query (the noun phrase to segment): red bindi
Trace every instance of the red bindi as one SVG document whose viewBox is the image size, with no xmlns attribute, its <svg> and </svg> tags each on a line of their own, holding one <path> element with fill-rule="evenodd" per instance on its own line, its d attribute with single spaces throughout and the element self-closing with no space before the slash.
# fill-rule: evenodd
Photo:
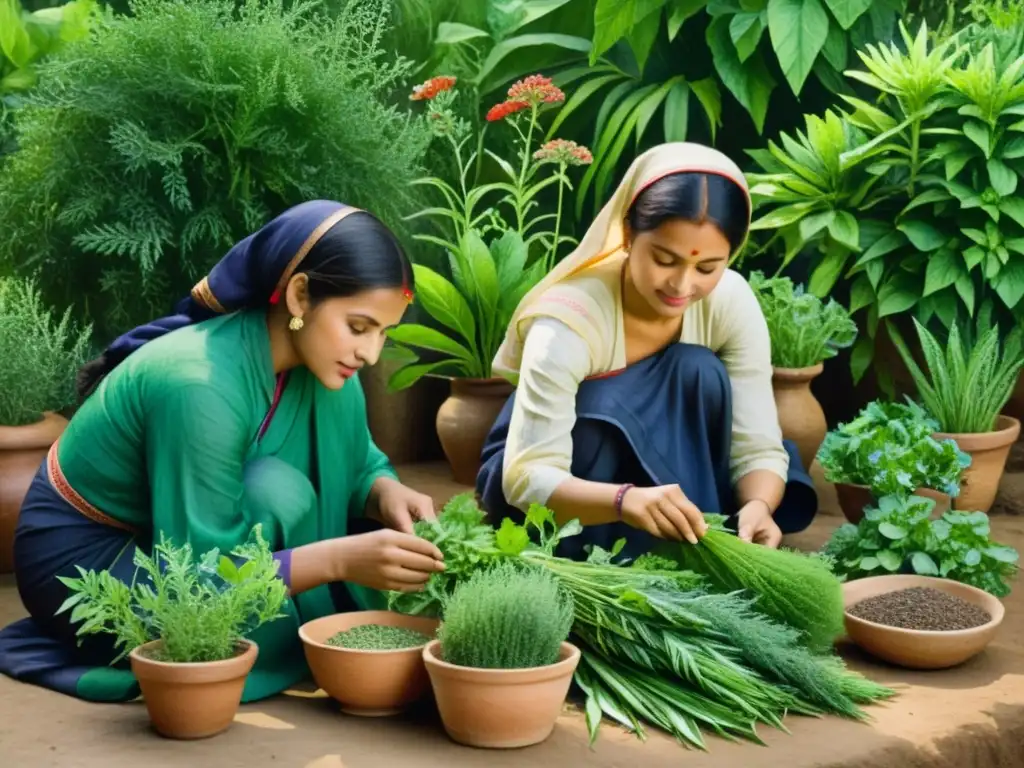
<svg viewBox="0 0 1024 768">
<path fill-rule="evenodd" d="M 695 256 L 699 255 L 699 250 L 696 249 L 692 249 L 690 253 L 691 256 Z"/>
</svg>

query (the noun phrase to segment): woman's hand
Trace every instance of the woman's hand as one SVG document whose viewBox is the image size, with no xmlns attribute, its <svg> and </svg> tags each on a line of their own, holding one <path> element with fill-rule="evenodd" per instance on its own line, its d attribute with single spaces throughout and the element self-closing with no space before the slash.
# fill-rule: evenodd
<svg viewBox="0 0 1024 768">
<path fill-rule="evenodd" d="M 388 528 L 412 535 L 414 523 L 418 520 L 431 520 L 436 519 L 433 500 L 430 496 L 418 492 L 390 478 L 380 478 L 374 485 L 377 508 L 377 519 Z"/>
<path fill-rule="evenodd" d="M 774 520 L 770 508 L 766 502 L 759 500 L 747 502 L 739 511 L 737 517 L 737 525 L 738 537 L 745 541 L 763 545 L 770 548 L 778 548 L 782 540 L 782 532 Z"/>
<path fill-rule="evenodd" d="M 685 540 L 695 545 L 707 530 L 707 525 L 701 512 L 685 495 L 678 485 L 667 485 L 658 487 L 644 488 L 631 487 L 627 490 L 622 499 L 622 520 L 633 527 L 644 530 L 657 537 L 674 540 Z"/>
<path fill-rule="evenodd" d="M 434 573 L 444 570 L 443 553 L 432 543 L 414 535 L 387 529 L 336 539 L 334 555 L 336 559 L 339 579 L 382 591 L 391 590 L 406 592 L 422 590 L 429 577 Z"/>
</svg>

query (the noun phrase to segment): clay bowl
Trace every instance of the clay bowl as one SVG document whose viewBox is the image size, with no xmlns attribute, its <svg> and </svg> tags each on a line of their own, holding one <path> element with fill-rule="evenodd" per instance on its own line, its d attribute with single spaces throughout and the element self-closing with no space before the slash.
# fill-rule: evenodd
<svg viewBox="0 0 1024 768">
<path fill-rule="evenodd" d="M 359 611 L 326 616 L 303 624 L 299 630 L 307 661 L 317 685 L 341 704 L 342 711 L 354 715 L 373 717 L 396 715 L 416 702 L 431 687 L 422 656 L 422 650 L 429 640 L 418 646 L 399 650 L 356 650 L 327 645 L 326 641 L 337 633 L 367 624 L 401 627 L 421 632 L 433 640 L 439 623 L 437 619 L 410 616 L 388 611 Z"/>
<path fill-rule="evenodd" d="M 846 631 L 849 638 L 864 650 L 881 659 L 906 668 L 926 670 L 943 669 L 961 664 L 984 650 L 993 638 L 1005 614 L 1005 607 L 996 597 L 980 589 L 952 580 L 914 575 L 886 575 L 847 582 L 843 586 Z M 945 592 L 982 608 L 992 616 L 992 620 L 984 625 L 966 630 L 948 631 L 911 630 L 879 624 L 851 615 L 848 609 L 858 602 L 882 594 L 915 587 L 928 587 Z"/>
</svg>

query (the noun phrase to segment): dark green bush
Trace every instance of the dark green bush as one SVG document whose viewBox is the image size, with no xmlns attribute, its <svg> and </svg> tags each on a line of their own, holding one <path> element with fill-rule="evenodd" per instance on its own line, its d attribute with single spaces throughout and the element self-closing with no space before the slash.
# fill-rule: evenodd
<svg viewBox="0 0 1024 768">
<path fill-rule="evenodd" d="M 95 322 L 102 339 L 166 311 L 235 242 L 289 206 L 313 198 L 337 199 L 372 211 L 395 226 L 412 207 L 410 180 L 416 177 L 428 142 L 426 126 L 390 100 L 400 86 L 404 94 L 411 63 L 384 52 L 381 40 L 388 30 L 388 0 L 345 0 L 333 18 L 315 15 L 315 6 L 298 0 L 285 6 L 278 0 L 133 0 L 133 17 L 110 16 L 87 41 L 69 47 L 45 65 L 31 105 L 17 112 L 16 130 L 21 148 L 0 169 L 0 271 L 36 275 L 47 299 Z"/>
</svg>

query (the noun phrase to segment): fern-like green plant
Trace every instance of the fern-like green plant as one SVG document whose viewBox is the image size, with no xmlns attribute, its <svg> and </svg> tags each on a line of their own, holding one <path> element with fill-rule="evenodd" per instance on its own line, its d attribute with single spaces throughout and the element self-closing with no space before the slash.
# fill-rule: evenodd
<svg viewBox="0 0 1024 768">
<path fill-rule="evenodd" d="M 71 622 L 79 623 L 78 637 L 100 633 L 113 634 L 119 654 L 112 663 L 119 661 L 137 647 L 155 640 L 163 641 L 153 658 L 174 663 L 208 662 L 230 658 L 236 654 L 238 641 L 260 626 L 283 616 L 282 607 L 289 593 L 283 580 L 278 577 L 278 565 L 257 523 L 246 542 L 231 552 L 232 558 L 211 549 L 195 562 L 191 545 L 175 546 L 162 535 L 149 556 L 137 548 L 134 558 L 138 578 L 129 585 L 105 571 L 78 569 L 80 577 L 57 577 L 71 593 L 56 613 L 71 611 Z"/>
<path fill-rule="evenodd" d="M 1000 343 L 999 327 L 991 327 L 979 334 L 976 342 L 972 347 L 957 323 L 952 324 L 945 350 L 936 338 L 915 318 L 914 321 L 928 371 L 927 376 L 918 365 L 896 327 L 890 324 L 888 328 L 891 338 L 911 375 L 924 406 L 939 423 L 942 432 L 954 434 L 983 433 L 993 431 L 1003 407 L 1012 395 L 1024 363 L 1020 333 L 1008 337 L 1005 344 Z"/>
<path fill-rule="evenodd" d="M 518 669 L 550 665 L 558 660 L 561 644 L 568 636 L 573 622 L 573 602 L 568 592 L 561 587 L 557 577 L 546 569 L 503 561 L 487 569 L 474 572 L 470 578 L 456 587 L 444 608 L 444 620 L 438 632 L 444 661 L 465 667 L 499 669 Z"/>
<path fill-rule="evenodd" d="M 370 210 L 401 231 L 402 218 L 420 199 L 414 185 L 430 136 L 424 121 L 391 102 L 414 65 L 384 50 L 381 41 L 390 26 L 387 0 L 343 0 L 330 18 L 308 0 L 131 0 L 132 16 L 109 16 L 86 38 L 65 46 L 39 66 L 39 85 L 14 118 L 18 151 L 6 159 L 0 175 L 0 273 L 38 274 L 43 295 L 56 306 L 69 306 L 93 320 L 103 341 L 131 326 L 163 314 L 235 243 L 289 206 L 314 198 L 334 199 Z"/>
<path fill-rule="evenodd" d="M 34 281 L 15 278 L 0 278 L 0 360 L 4 361 L 0 368 L 0 426 L 20 426 L 30 424 L 41 419 L 45 411 L 62 409 L 75 401 L 74 383 L 77 370 L 85 361 L 90 351 L 91 327 L 78 328 L 72 321 L 68 309 L 58 318 L 44 302 Z"/>
</svg>

